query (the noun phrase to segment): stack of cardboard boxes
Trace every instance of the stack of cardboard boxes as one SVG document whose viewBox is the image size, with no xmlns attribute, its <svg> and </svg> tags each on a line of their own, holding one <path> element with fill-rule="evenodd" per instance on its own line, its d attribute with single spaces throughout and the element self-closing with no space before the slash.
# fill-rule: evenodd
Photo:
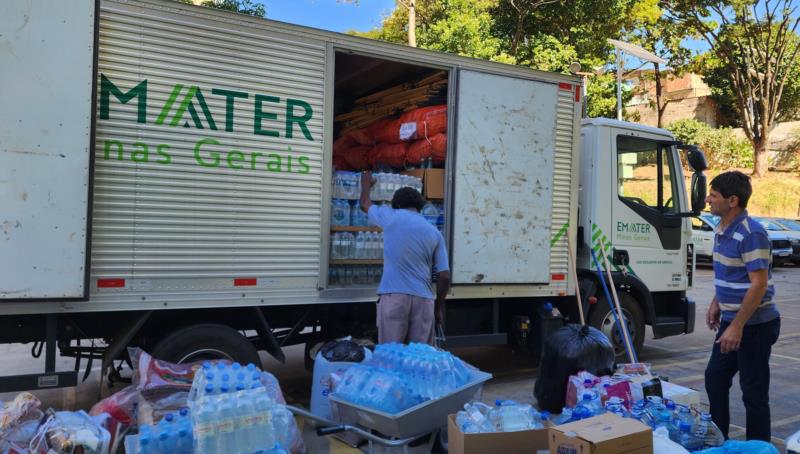
<svg viewBox="0 0 800 454">
<path fill-rule="evenodd" d="M 525 454 L 651 454 L 653 450 L 653 441 L 651 428 L 636 420 L 621 417 L 607 413 L 595 417 L 558 426 L 547 427 L 542 429 L 513 432 L 481 433 L 463 433 L 455 422 L 455 415 L 448 416 L 448 449 L 451 454 L 480 454 L 484 453 Z"/>
</svg>

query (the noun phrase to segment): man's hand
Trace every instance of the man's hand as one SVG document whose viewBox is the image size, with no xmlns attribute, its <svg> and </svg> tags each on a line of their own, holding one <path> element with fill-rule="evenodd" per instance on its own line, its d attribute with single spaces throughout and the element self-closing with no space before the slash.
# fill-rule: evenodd
<svg viewBox="0 0 800 454">
<path fill-rule="evenodd" d="M 715 331 L 719 328 L 720 324 L 721 312 L 718 302 L 714 299 L 708 309 L 706 316 L 706 324 L 710 330 Z"/>
<path fill-rule="evenodd" d="M 435 303 L 435 309 L 434 313 L 435 317 L 435 322 L 443 327 L 444 327 L 445 323 L 445 304 L 444 300 L 439 300 L 437 299 Z"/>
<path fill-rule="evenodd" d="M 371 171 L 363 171 L 361 174 L 361 187 L 364 188 L 371 188 L 374 183 L 372 176 Z"/>
<path fill-rule="evenodd" d="M 739 349 L 742 337 L 743 328 L 737 324 L 731 323 L 715 343 L 720 344 L 720 351 L 724 354 L 736 351 Z"/>
</svg>

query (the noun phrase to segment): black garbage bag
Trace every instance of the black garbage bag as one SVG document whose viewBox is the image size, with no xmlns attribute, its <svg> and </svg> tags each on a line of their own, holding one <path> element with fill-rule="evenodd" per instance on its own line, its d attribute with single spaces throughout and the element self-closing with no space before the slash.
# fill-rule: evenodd
<svg viewBox="0 0 800 454">
<path fill-rule="evenodd" d="M 615 359 L 614 350 L 608 338 L 600 331 L 592 327 L 571 324 L 561 328 L 554 332 L 546 339 L 543 353 L 539 369 L 539 374 L 534 387 L 534 395 L 537 400 L 539 408 L 554 413 L 560 413 L 565 403 L 565 395 L 569 376 L 583 370 L 587 371 L 597 376 L 608 375 L 612 372 Z"/>
<path fill-rule="evenodd" d="M 320 352 L 325 359 L 332 362 L 354 362 L 359 363 L 363 361 L 364 357 L 364 347 L 351 340 L 344 339 L 346 340 L 336 340 L 327 342 L 321 347 Z"/>
</svg>

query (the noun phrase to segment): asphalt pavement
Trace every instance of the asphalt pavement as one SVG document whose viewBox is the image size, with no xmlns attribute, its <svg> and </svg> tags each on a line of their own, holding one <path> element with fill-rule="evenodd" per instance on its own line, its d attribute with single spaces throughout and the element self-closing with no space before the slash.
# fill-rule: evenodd
<svg viewBox="0 0 800 454">
<path fill-rule="evenodd" d="M 776 268 L 773 274 L 777 300 L 782 316 L 781 336 L 774 346 L 771 361 L 771 401 L 773 442 L 783 450 L 783 440 L 800 428 L 800 350 L 797 346 L 800 335 L 800 267 Z M 709 267 L 697 269 L 694 288 L 688 293 L 697 303 L 696 327 L 694 333 L 657 340 L 648 338 L 639 357 L 640 361 L 651 363 L 655 373 L 669 377 L 669 381 L 701 391 L 701 408 L 707 409 L 707 397 L 704 390 L 704 370 L 710 353 L 715 333 L 705 327 L 704 317 L 713 293 L 713 276 Z M 492 373 L 494 377 L 484 388 L 482 400 L 489 403 L 499 398 L 533 402 L 532 390 L 538 370 L 530 353 L 525 350 L 514 351 L 506 347 L 484 347 L 480 348 L 457 349 L 452 352 L 479 368 Z M 307 407 L 310 398 L 311 376 L 303 367 L 303 346 L 293 346 L 286 350 L 287 364 L 281 364 L 262 353 L 263 366 L 278 378 L 288 402 Z M 121 385 L 99 391 L 99 373 L 95 370 L 86 381 L 75 388 L 36 392 L 45 405 L 60 409 L 88 409 L 102 395 L 121 389 Z M 3 374 L 33 373 L 42 369 L 43 361 L 30 358 L 30 345 L 0 345 Z M 737 379 L 735 379 L 731 394 L 732 427 L 731 436 L 738 439 L 744 439 L 745 414 Z M 312 431 L 307 428 L 305 436 L 316 452 L 329 446 L 330 452 L 350 452 L 343 444 L 322 439 L 317 442 Z M 69 370 L 74 365 L 74 359 L 57 357 L 59 370 Z M 14 394 L 0 394 L 0 400 L 12 399 Z"/>
</svg>

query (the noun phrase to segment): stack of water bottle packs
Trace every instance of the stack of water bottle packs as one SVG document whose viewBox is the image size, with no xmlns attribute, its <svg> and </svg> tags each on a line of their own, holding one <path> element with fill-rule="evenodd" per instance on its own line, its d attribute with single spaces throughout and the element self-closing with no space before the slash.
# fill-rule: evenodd
<svg viewBox="0 0 800 454">
<path fill-rule="evenodd" d="M 247 365 L 206 362 L 194 377 L 188 399 L 189 407 L 182 409 L 176 414 L 168 414 L 155 426 L 140 426 L 138 444 L 139 454 L 221 454 L 284 453 L 292 441 L 290 437 L 292 416 L 285 406 L 276 402 L 263 384 L 262 373 L 253 363 Z"/>
<path fill-rule="evenodd" d="M 697 412 L 691 408 L 657 396 L 648 396 L 633 403 L 616 396 L 609 396 L 605 393 L 608 388 L 608 383 L 595 383 L 591 380 L 587 379 L 574 407 L 565 407 L 559 417 L 553 422 L 558 425 L 585 419 L 608 412 L 624 417 L 636 419 L 654 429 L 665 427 L 671 440 L 681 445 L 689 452 L 722 445 L 725 441 L 721 431 L 713 422 L 709 414 Z"/>
<path fill-rule="evenodd" d="M 523 404 L 510 400 L 497 400 L 494 407 L 480 402 L 473 402 L 465 404 L 464 409 L 456 414 L 456 423 L 463 433 L 513 432 L 527 430 L 543 429 L 550 418 L 550 414 L 546 411 L 540 412 L 536 411 L 531 405 Z"/>
<path fill-rule="evenodd" d="M 378 345 L 370 359 L 347 370 L 335 389 L 333 395 L 343 400 L 387 413 L 397 413 L 429 400 L 440 398 L 467 384 L 472 377 L 471 367 L 448 352 L 440 351 L 429 345 L 416 343 L 408 345 L 392 343 Z"/>
</svg>

